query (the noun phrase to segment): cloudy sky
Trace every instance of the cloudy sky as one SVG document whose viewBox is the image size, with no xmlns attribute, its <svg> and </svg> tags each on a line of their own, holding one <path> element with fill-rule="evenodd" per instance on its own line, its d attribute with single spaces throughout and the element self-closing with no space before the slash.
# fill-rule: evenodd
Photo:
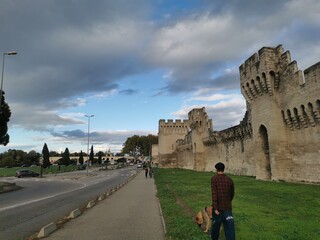
<svg viewBox="0 0 320 240">
<path fill-rule="evenodd" d="M 5 56 L 5 65 L 3 89 L 12 114 L 9 124 L 10 143 L 6 147 L 0 146 L 0 153 L 9 149 L 34 150 L 41 152 L 43 145 L 47 143 L 49 150 L 61 152 L 67 147 L 73 152 L 87 149 L 88 118 L 83 115 L 94 115 L 90 120 L 90 145 L 93 144 L 95 151 L 120 151 L 126 139 L 135 134 L 141 135 L 158 134 L 158 119 L 186 119 L 189 111 L 196 107 L 205 107 L 209 116 L 213 121 L 214 130 L 220 130 L 237 124 L 242 120 L 245 109 L 245 102 L 240 92 L 239 84 L 239 66 L 250 56 L 264 46 L 275 47 L 280 44 L 291 52 L 292 60 L 297 60 L 299 68 L 303 70 L 320 60 L 320 0 L 187 0 L 181 1 L 161 0 L 0 0 L 0 52 L 18 51 L 16 56 Z"/>
</svg>

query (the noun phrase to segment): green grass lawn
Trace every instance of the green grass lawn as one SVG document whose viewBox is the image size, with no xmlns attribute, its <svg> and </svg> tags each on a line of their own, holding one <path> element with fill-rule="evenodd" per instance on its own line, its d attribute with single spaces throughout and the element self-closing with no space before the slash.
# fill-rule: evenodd
<svg viewBox="0 0 320 240">
<path fill-rule="evenodd" d="M 262 181 L 257 180 L 251 177 L 229 175 L 234 180 L 235 186 L 235 197 L 233 201 L 233 211 L 236 227 L 236 234 L 237 240 L 313 240 L 320 239 L 320 185 L 297 184 L 293 183 Z M 175 169 L 168 169 L 154 168 L 155 180 L 157 187 L 157 194 L 160 200 L 161 205 L 167 229 L 167 239 L 178 240 L 178 239 L 193 240 L 210 239 L 207 235 L 202 232 L 195 223 L 194 220 L 196 213 L 206 206 L 211 205 L 211 196 L 210 179 L 214 172 L 197 172 L 189 170 Z M 224 239 L 223 235 L 220 239 Z"/>
<path fill-rule="evenodd" d="M 36 166 L 34 167 L 28 167 L 24 168 L 20 167 L 4 168 L 0 168 L 0 177 L 5 177 L 15 176 L 15 172 L 18 170 L 23 169 L 29 169 L 40 174 L 40 166 Z M 73 165 L 65 166 L 64 165 L 60 166 L 60 170 L 59 171 L 58 166 L 52 166 L 45 169 L 43 169 L 43 173 L 45 177 L 45 174 L 51 174 L 64 172 L 73 171 L 77 169 L 77 166 Z M 1 182 L 1 178 L 0 179 Z"/>
</svg>

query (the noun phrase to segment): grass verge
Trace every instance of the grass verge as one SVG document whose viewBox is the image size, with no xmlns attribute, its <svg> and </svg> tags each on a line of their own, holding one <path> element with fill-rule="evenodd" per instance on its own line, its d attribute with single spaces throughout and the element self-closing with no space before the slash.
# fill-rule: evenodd
<svg viewBox="0 0 320 240">
<path fill-rule="evenodd" d="M 233 202 L 233 211 L 236 227 L 236 234 L 237 240 L 302 240 L 319 239 L 320 233 L 319 217 L 320 215 L 320 186 L 303 184 L 265 181 L 260 181 L 250 177 L 229 175 L 234 180 L 236 193 Z M 210 182 L 213 172 L 198 172 L 189 170 L 177 169 L 167 169 L 155 168 L 154 171 L 158 197 L 160 201 L 167 230 L 167 239 L 177 240 L 181 239 L 194 240 L 210 239 L 207 234 L 203 233 L 195 223 L 194 218 L 197 212 L 206 206 L 211 205 L 211 193 Z M 223 235 L 221 239 L 225 239 Z"/>
<path fill-rule="evenodd" d="M 15 176 L 15 172 L 18 170 L 23 169 L 29 169 L 40 174 L 40 166 L 35 166 L 33 167 L 20 167 L 4 168 L 0 168 L 0 177 L 6 177 Z M 67 166 L 61 165 L 59 170 L 58 166 L 51 166 L 45 169 L 43 169 L 43 174 L 52 174 L 66 172 L 78 170 L 76 165 L 71 165 Z"/>
</svg>

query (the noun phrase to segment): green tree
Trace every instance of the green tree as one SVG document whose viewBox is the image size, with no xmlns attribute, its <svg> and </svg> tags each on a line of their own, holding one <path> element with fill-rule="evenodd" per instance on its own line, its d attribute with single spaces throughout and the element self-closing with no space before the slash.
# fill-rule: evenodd
<svg viewBox="0 0 320 240">
<path fill-rule="evenodd" d="M 8 129 L 8 123 L 10 119 L 11 113 L 9 105 L 5 102 L 4 92 L 2 90 L 2 97 L 0 109 L 0 145 L 2 145 L 6 146 L 9 142 L 9 134 L 7 133 Z"/>
<path fill-rule="evenodd" d="M 89 161 L 92 163 L 94 163 L 94 153 L 93 146 L 92 144 L 89 156 Z"/>
<path fill-rule="evenodd" d="M 33 165 L 39 165 L 39 162 L 40 154 L 33 150 L 32 150 L 28 152 L 26 157 L 27 157 L 29 163 Z"/>
<path fill-rule="evenodd" d="M 50 156 L 55 157 L 61 156 L 60 155 L 58 152 L 54 151 L 50 151 Z"/>
<path fill-rule="evenodd" d="M 20 166 L 23 164 L 30 164 L 30 162 L 28 162 L 27 153 L 21 150 L 9 149 L 9 150 L 3 153 L 2 155 L 2 159 L 5 160 L 5 166 L 15 167 Z"/>
<path fill-rule="evenodd" d="M 84 161 L 83 153 L 81 150 L 79 157 L 79 158 L 78 162 L 79 160 L 79 164 L 83 165 Z"/>
<path fill-rule="evenodd" d="M 45 168 L 49 167 L 51 165 L 50 161 L 50 157 L 49 150 L 46 143 L 45 143 L 42 150 L 43 159 L 43 163 L 42 167 Z"/>
<path fill-rule="evenodd" d="M 122 154 L 128 154 L 136 158 L 141 155 L 145 156 L 149 156 L 151 152 L 151 148 L 153 144 L 157 144 L 158 142 L 158 137 L 150 134 L 151 135 L 145 136 L 141 136 L 135 135 L 131 137 L 127 138 L 126 142 L 125 142 L 122 150 Z"/>
<path fill-rule="evenodd" d="M 69 150 L 67 147 L 62 155 L 62 157 L 61 161 L 62 165 L 66 165 L 66 166 L 70 164 L 70 155 Z"/>
<path fill-rule="evenodd" d="M 134 135 L 134 136 L 127 138 L 126 142 L 125 142 L 122 150 L 122 154 L 128 154 L 136 158 L 141 154 L 140 149 L 141 151 L 141 145 L 139 141 L 139 137 L 140 138 L 138 135 Z"/>
<path fill-rule="evenodd" d="M 150 134 L 146 136 L 141 136 L 142 148 L 142 155 L 146 156 L 150 156 L 151 155 L 152 145 L 154 144 L 158 144 L 158 136 L 152 135 Z"/>
</svg>

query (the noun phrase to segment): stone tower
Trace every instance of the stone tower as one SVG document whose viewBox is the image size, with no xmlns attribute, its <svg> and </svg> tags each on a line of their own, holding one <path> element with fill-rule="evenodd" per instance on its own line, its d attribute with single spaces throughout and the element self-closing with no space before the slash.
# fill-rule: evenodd
<svg viewBox="0 0 320 240">
<path fill-rule="evenodd" d="M 189 129 L 188 134 L 184 138 L 177 141 L 177 151 L 178 155 L 183 154 L 183 157 L 179 157 L 178 166 L 183 166 L 186 168 L 198 170 L 205 170 L 206 164 L 204 154 L 205 150 L 203 142 L 203 137 L 206 137 L 212 130 L 212 120 L 208 118 L 207 114 L 204 107 L 202 108 L 197 108 L 193 109 L 188 113 Z"/>
<path fill-rule="evenodd" d="M 311 67 L 303 72 L 297 68 L 297 61 L 291 61 L 290 51 L 285 52 L 280 44 L 275 48 L 265 47 L 261 49 L 247 60 L 240 67 L 240 81 L 242 93 L 251 109 L 253 143 L 256 147 L 255 156 L 257 160 L 256 165 L 256 176 L 260 179 L 280 179 L 299 180 L 301 174 L 300 171 L 303 170 L 303 179 L 308 174 L 311 179 L 313 174 L 319 174 L 320 152 L 319 154 L 320 132 L 319 109 L 320 87 L 319 81 L 320 67 L 319 63 Z"/>
<path fill-rule="evenodd" d="M 162 119 L 159 122 L 158 137 L 159 135 L 158 150 L 159 154 L 158 155 L 159 166 L 173 167 L 177 167 L 177 157 L 174 152 L 176 149 L 176 143 L 177 139 L 181 139 L 185 137 L 188 132 L 189 124 L 188 120 L 174 120 L 170 119 L 166 121 Z"/>
</svg>

